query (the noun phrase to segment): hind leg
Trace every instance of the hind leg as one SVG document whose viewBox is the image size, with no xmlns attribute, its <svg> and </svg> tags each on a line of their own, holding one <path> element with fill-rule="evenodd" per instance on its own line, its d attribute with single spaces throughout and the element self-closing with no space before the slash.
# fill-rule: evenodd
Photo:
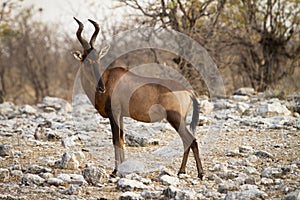
<svg viewBox="0 0 300 200">
<path fill-rule="evenodd" d="M 199 151 L 197 142 L 195 138 L 191 141 L 192 140 L 187 140 L 192 143 L 189 144 L 189 146 L 187 148 L 185 147 L 185 151 L 184 151 L 182 163 L 178 174 L 185 173 L 185 170 L 189 153 L 190 149 L 192 149 L 194 157 L 195 158 L 198 175 L 198 178 L 203 179 L 203 174 L 204 174 L 201 161 L 199 154 Z M 190 138 L 194 137 L 189 131 L 186 127 L 185 129 L 182 134 L 181 132 L 179 136 L 184 135 L 185 138 L 187 137 Z M 181 139 L 186 142 L 186 139 L 183 138 Z M 184 147 L 185 145 L 186 147 L 186 143 L 184 143 Z"/>
<path fill-rule="evenodd" d="M 181 174 L 185 174 L 186 172 L 186 166 L 187 162 L 190 149 L 190 147 L 186 148 L 184 148 L 185 150 L 184 152 L 182 161 L 181 166 L 179 170 L 178 175 Z"/>
<path fill-rule="evenodd" d="M 199 177 L 202 181 L 203 177 L 204 171 L 203 172 L 202 164 L 200 159 L 198 145 L 196 140 L 194 140 L 191 145 L 190 148 L 192 149 L 196 163 L 198 174 L 198 179 Z"/>
<path fill-rule="evenodd" d="M 185 147 L 185 151 L 184 151 L 182 163 L 178 174 L 185 173 L 185 170 L 189 153 L 190 149 L 192 149 L 194 157 L 195 158 L 198 175 L 198 178 L 203 179 L 203 174 L 204 174 L 201 161 L 199 154 L 198 144 L 197 143 L 196 139 L 193 139 L 191 143 L 187 148 Z M 187 135 L 191 135 L 191 136 L 188 137 L 191 138 L 192 135 L 189 131 L 190 130 L 186 129 L 184 130 L 184 134 L 180 134 L 180 135 L 184 135 L 186 137 Z M 185 146 L 185 142 L 184 145 Z"/>
<path fill-rule="evenodd" d="M 179 170 L 178 174 L 182 174 L 186 173 L 186 166 L 191 145 L 195 139 L 195 137 L 190 133 L 186 127 L 185 120 L 181 117 L 179 113 L 175 112 L 169 112 L 171 111 L 167 112 L 167 120 L 174 128 L 178 133 L 183 143 L 184 148 L 184 152 L 182 161 L 181 166 Z"/>
</svg>

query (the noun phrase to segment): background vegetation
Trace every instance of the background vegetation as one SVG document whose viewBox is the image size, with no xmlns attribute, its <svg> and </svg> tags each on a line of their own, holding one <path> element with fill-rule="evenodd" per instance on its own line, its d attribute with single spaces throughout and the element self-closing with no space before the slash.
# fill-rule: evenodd
<svg viewBox="0 0 300 200">
<path fill-rule="evenodd" d="M 220 70 L 228 93 L 240 87 L 252 87 L 259 91 L 271 90 L 286 93 L 299 92 L 300 86 L 300 11 L 299 0 L 183 0 L 157 0 L 148 2 L 137 0 L 119 0 L 119 6 L 127 8 L 130 12 L 125 13 L 123 24 L 109 24 L 109 20 L 100 23 L 106 24 L 105 34 L 112 35 L 124 30 L 142 26 L 153 26 L 159 28 L 169 28 L 186 34 L 197 41 L 206 48 Z M 65 33 L 58 31 L 57 27 L 50 26 L 34 17 L 44 11 L 35 7 L 24 8 L 21 1 L 3 0 L 0 6 L 0 101 L 7 100 L 17 103 L 35 103 L 40 101 L 45 95 L 61 97 L 70 100 L 72 96 L 73 85 L 78 65 L 69 53 L 73 50 L 80 49 L 74 33 Z M 206 93 L 204 83 L 200 84 L 201 76 L 195 72 L 192 66 L 179 56 L 153 50 L 128 53 L 113 64 L 123 64 L 130 66 L 140 63 L 150 62 L 165 63 L 180 71 L 193 85 L 199 94 Z"/>
</svg>

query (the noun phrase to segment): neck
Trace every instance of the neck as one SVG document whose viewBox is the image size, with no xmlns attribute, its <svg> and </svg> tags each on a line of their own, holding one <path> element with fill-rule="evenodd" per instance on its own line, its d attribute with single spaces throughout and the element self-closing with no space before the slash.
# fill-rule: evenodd
<svg viewBox="0 0 300 200">
<path fill-rule="evenodd" d="M 96 85 L 96 81 L 92 81 L 94 80 L 92 79 L 87 78 L 85 74 L 84 74 L 82 70 L 81 69 L 80 78 L 82 87 L 85 93 L 88 97 L 92 105 L 95 106 L 95 97 Z"/>
</svg>

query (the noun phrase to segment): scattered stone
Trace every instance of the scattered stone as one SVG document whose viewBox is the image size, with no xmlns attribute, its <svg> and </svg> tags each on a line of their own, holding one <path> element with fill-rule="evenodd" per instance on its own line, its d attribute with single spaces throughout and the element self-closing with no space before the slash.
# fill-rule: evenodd
<svg viewBox="0 0 300 200">
<path fill-rule="evenodd" d="M 56 177 L 62 180 L 66 183 L 68 183 L 72 180 L 71 179 L 69 174 L 58 174 Z"/>
<path fill-rule="evenodd" d="M 125 178 L 133 180 L 136 180 L 141 182 L 147 185 L 148 185 L 152 182 L 151 181 L 150 179 L 144 178 L 139 175 L 135 173 L 133 173 L 126 175 Z"/>
<path fill-rule="evenodd" d="M 236 184 L 241 185 L 245 184 L 246 177 L 247 179 L 248 177 L 246 174 L 242 173 L 241 172 L 238 176 L 238 178 L 237 176 L 234 180 Z"/>
<path fill-rule="evenodd" d="M 71 184 L 82 185 L 87 184 L 87 183 L 82 175 L 76 174 L 69 174 L 70 178 L 70 181 L 67 183 Z"/>
<path fill-rule="evenodd" d="M 259 106 L 257 110 L 258 114 L 264 117 L 269 117 L 279 115 L 286 115 L 286 116 L 291 114 L 291 113 L 287 108 L 286 106 L 281 104 L 281 103 L 277 101 L 273 101 L 272 103 L 267 103 L 260 106 Z"/>
<path fill-rule="evenodd" d="M 4 113 L 0 112 L 0 168 L 0 199 L 29 199 L 37 197 L 43 198 L 76 199 L 106 199 L 105 197 L 95 196 L 98 190 L 113 191 L 108 196 L 113 199 L 254 199 L 299 199 L 299 183 L 300 163 L 296 149 L 300 146 L 299 139 L 300 131 L 299 117 L 293 108 L 292 102 L 275 99 L 265 100 L 262 96 L 252 97 L 242 92 L 234 94 L 231 99 L 216 99 L 201 101 L 205 107 L 200 111 L 209 115 L 199 119 L 199 125 L 210 123 L 210 126 L 198 126 L 197 130 L 202 153 L 211 161 L 203 166 L 207 174 L 202 181 L 195 177 L 196 169 L 194 162 L 188 162 L 190 175 L 182 174 L 178 178 L 176 174 L 180 163 L 183 151 L 182 142 L 171 126 L 164 119 L 161 123 L 151 124 L 138 123 L 125 119 L 123 124 L 137 136 L 133 141 L 139 144 L 134 146 L 146 146 L 156 144 L 148 142 L 155 138 L 159 138 L 160 147 L 133 148 L 129 147 L 126 152 L 128 161 L 124 162 L 119 166 L 117 178 L 109 178 L 104 169 L 97 165 L 86 165 L 86 161 L 99 163 L 109 170 L 113 165 L 113 147 L 111 143 L 111 129 L 108 120 L 101 117 L 91 105 L 80 104 L 79 112 L 65 112 L 62 104 L 42 103 L 38 110 L 35 106 L 16 106 L 12 104 L 10 108 L 2 108 Z M 260 114 L 257 109 L 264 105 L 277 105 L 293 110 L 294 117 L 283 114 L 273 113 Z M 62 144 L 66 149 L 66 155 L 54 164 L 57 157 L 64 150 L 56 140 L 61 139 Z M 143 156 L 147 157 L 152 162 L 144 162 Z M 81 143 L 87 145 L 86 149 L 76 150 L 82 148 Z M 78 118 L 74 125 L 74 117 Z M 168 170 L 160 173 L 163 168 Z M 45 113 L 48 108 L 51 113 Z M 163 137 L 160 132 L 166 133 Z M 225 157 L 224 152 L 230 157 Z M 174 166 L 168 165 L 174 162 Z"/>
<path fill-rule="evenodd" d="M 96 186 L 102 181 L 106 180 L 106 172 L 103 168 L 95 167 L 88 167 L 84 169 L 83 168 L 82 173 L 84 178 L 87 182 L 88 183 L 93 185 Z"/>
<path fill-rule="evenodd" d="M 62 191 L 63 194 L 72 195 L 80 195 L 82 190 L 78 185 L 73 185 L 71 184 L 66 190 Z"/>
<path fill-rule="evenodd" d="M 220 193 L 215 190 L 205 190 L 204 192 L 204 196 L 206 196 L 202 199 L 222 199 L 224 198 L 220 198 L 221 194 L 222 193 Z"/>
<path fill-rule="evenodd" d="M 192 189 L 179 189 L 171 185 L 169 187 L 163 190 L 163 194 L 166 198 L 171 199 L 171 198 L 173 199 L 188 200 L 192 199 L 191 200 L 196 198 L 196 192 Z"/>
<path fill-rule="evenodd" d="M 217 175 L 221 178 L 226 180 L 231 179 L 236 179 L 234 178 L 238 177 L 238 173 L 234 172 L 236 171 L 229 170 L 226 170 L 222 171 L 218 172 L 218 173 Z"/>
<path fill-rule="evenodd" d="M 277 168 L 269 167 L 267 168 L 266 168 L 262 171 L 261 176 L 264 177 L 268 178 L 277 177 L 281 177 L 282 174 L 281 169 Z"/>
<path fill-rule="evenodd" d="M 22 106 L 21 106 L 19 110 L 21 111 L 19 112 L 26 114 L 33 115 L 37 113 L 37 110 L 33 107 L 29 105 L 24 105 Z"/>
<path fill-rule="evenodd" d="M 118 182 L 117 184 L 119 189 L 123 191 L 137 190 L 142 189 L 148 189 L 148 186 L 147 186 L 141 182 L 135 180 L 131 180 L 126 178 L 121 178 Z"/>
<path fill-rule="evenodd" d="M 12 147 L 10 145 L 6 144 L 0 144 L 0 156 L 2 156 L 3 157 L 12 155 Z"/>
<path fill-rule="evenodd" d="M 248 166 L 248 162 L 247 160 L 235 159 L 233 158 L 227 161 L 228 165 L 228 169 L 229 168 L 235 169 L 242 166 Z"/>
<path fill-rule="evenodd" d="M 231 99 L 235 101 L 248 101 L 250 98 L 248 96 L 240 95 L 231 95 L 230 98 Z"/>
<path fill-rule="evenodd" d="M 163 194 L 166 198 L 170 198 L 175 199 L 176 195 L 179 191 L 179 189 L 174 186 L 170 185 L 172 186 L 170 186 L 167 188 L 163 190 Z"/>
<path fill-rule="evenodd" d="M 5 115 L 7 116 L 13 114 L 15 111 L 15 107 L 14 103 L 10 102 L 5 102 L 1 104 L 0 105 L 0 115 Z"/>
<path fill-rule="evenodd" d="M 210 114 L 213 110 L 214 108 L 214 104 L 209 101 L 207 99 L 199 101 L 199 110 L 201 114 L 206 115 Z"/>
<path fill-rule="evenodd" d="M 0 194 L 0 199 L 3 200 L 26 200 L 29 198 L 27 196 L 23 196 L 17 195 L 18 196 L 8 195 L 4 195 Z"/>
<path fill-rule="evenodd" d="M 240 88 L 233 92 L 233 95 L 238 95 L 247 96 L 251 96 L 256 95 L 256 93 L 254 89 L 255 88 L 251 88 L 245 87 L 244 88 Z"/>
<path fill-rule="evenodd" d="M 251 163 L 253 163 L 257 162 L 259 158 L 255 155 L 251 155 L 245 159 L 247 160 L 247 161 Z"/>
<path fill-rule="evenodd" d="M 76 174 L 59 174 L 55 177 L 64 181 L 64 183 L 73 184 L 79 185 L 83 185 L 87 184 L 87 183 L 82 175 Z"/>
<path fill-rule="evenodd" d="M 53 171 L 52 170 L 52 169 L 41 166 L 34 164 L 30 166 L 29 166 L 27 170 L 27 173 L 36 174 L 44 173 L 49 172 Z"/>
<path fill-rule="evenodd" d="M 3 182 L 5 182 L 9 180 L 9 170 L 7 169 L 0 168 L 0 183 Z"/>
<path fill-rule="evenodd" d="M 245 184 L 249 184 L 254 185 L 259 183 L 261 177 L 257 175 L 253 176 L 249 176 L 245 178 Z"/>
<path fill-rule="evenodd" d="M 81 151 L 68 151 L 63 154 L 61 161 L 61 166 L 62 168 L 74 170 L 79 168 L 80 166 L 84 165 L 84 161 L 85 157 L 84 153 Z"/>
<path fill-rule="evenodd" d="M 76 157 L 74 153 L 72 152 L 67 152 L 63 154 L 61 162 L 61 167 L 67 169 L 75 170 L 79 168 L 79 162 Z"/>
<path fill-rule="evenodd" d="M 262 150 L 258 150 L 254 151 L 253 155 L 254 155 L 261 158 L 269 158 L 273 159 L 274 158 L 273 154 L 270 153 L 266 151 Z"/>
<path fill-rule="evenodd" d="M 213 172 L 219 171 L 223 171 L 227 170 L 227 165 L 222 163 L 218 163 L 214 165 L 213 168 L 208 169 Z"/>
<path fill-rule="evenodd" d="M 128 191 L 124 193 L 119 196 L 119 200 L 141 200 L 143 199 L 141 195 L 141 194 L 133 192 Z"/>
<path fill-rule="evenodd" d="M 175 198 L 180 199 L 184 199 L 189 200 L 196 199 L 197 194 L 194 190 L 194 189 L 187 188 L 183 188 L 178 192 L 176 193 Z"/>
<path fill-rule="evenodd" d="M 66 100 L 58 98 L 52 97 L 44 97 L 42 103 L 37 105 L 39 106 L 38 107 L 45 110 L 45 109 L 49 109 L 49 107 L 56 110 L 56 111 L 67 112 L 71 112 L 72 110 L 72 106 Z"/>
<path fill-rule="evenodd" d="M 199 119 L 198 126 L 203 126 L 210 123 L 210 121 L 208 117 L 203 116 L 199 116 Z"/>
<path fill-rule="evenodd" d="M 239 150 L 226 150 L 225 155 L 227 156 L 236 157 L 234 156 L 239 156 L 240 154 Z"/>
<path fill-rule="evenodd" d="M 258 175 L 259 174 L 257 170 L 253 167 L 245 167 L 244 169 L 244 173 L 246 173 L 248 175 Z"/>
<path fill-rule="evenodd" d="M 244 199 L 259 199 L 257 198 L 266 199 L 268 197 L 267 194 L 262 191 L 256 189 L 254 190 L 247 190 L 239 192 L 239 191 L 234 192 L 230 192 L 225 196 L 225 200 L 229 200 Z"/>
<path fill-rule="evenodd" d="M 46 140 L 49 141 L 56 141 L 60 139 L 61 138 L 57 133 L 53 132 L 47 132 L 46 135 Z"/>
<path fill-rule="evenodd" d="M 167 168 L 163 168 L 160 172 L 159 176 L 166 175 L 172 176 L 176 176 L 176 173 L 175 173 L 171 170 Z"/>
<path fill-rule="evenodd" d="M 266 168 L 262 171 L 261 176 L 267 178 L 280 178 L 284 175 L 286 175 L 289 171 L 290 173 L 290 169 L 289 168 L 279 167 L 268 167 Z"/>
<path fill-rule="evenodd" d="M 246 110 L 248 110 L 250 108 L 249 104 L 242 102 L 238 102 L 236 107 L 237 111 L 244 114 Z"/>
<path fill-rule="evenodd" d="M 64 181 L 58 178 L 48 178 L 46 181 L 47 184 L 56 186 L 60 186 L 64 184 Z"/>
<path fill-rule="evenodd" d="M 50 121 L 46 121 L 48 120 L 44 121 L 43 123 L 39 123 L 37 127 L 39 128 L 43 128 L 43 129 L 47 128 L 51 128 L 52 124 L 52 122 Z"/>
<path fill-rule="evenodd" d="M 190 175 L 189 175 L 185 173 L 180 173 L 179 175 L 178 173 L 178 178 L 181 179 L 186 179 L 190 178 Z"/>
<path fill-rule="evenodd" d="M 64 148 L 68 148 L 76 146 L 76 142 L 75 141 L 79 139 L 78 136 L 79 135 L 71 135 L 73 136 L 69 136 L 61 140 L 61 143 Z"/>
<path fill-rule="evenodd" d="M 294 191 L 284 196 L 284 200 L 299 200 L 300 198 L 300 190 L 295 190 L 297 191 Z"/>
<path fill-rule="evenodd" d="M 30 173 L 26 174 L 22 177 L 22 181 L 21 179 L 22 184 L 31 186 L 34 185 L 42 185 L 45 181 L 45 179 L 44 179 L 39 176 L 35 174 L 28 174 Z"/>
<path fill-rule="evenodd" d="M 214 180 L 215 183 L 218 184 L 223 183 L 223 180 L 217 176 Z"/>
<path fill-rule="evenodd" d="M 213 181 L 217 184 L 219 184 L 223 182 L 223 180 L 215 174 L 210 174 L 207 178 L 209 179 L 207 180 L 212 180 Z"/>
<path fill-rule="evenodd" d="M 158 191 L 152 191 L 144 190 L 141 192 L 141 196 L 145 199 L 159 199 L 162 194 L 162 192 Z"/>
<path fill-rule="evenodd" d="M 273 147 L 276 148 L 283 148 L 284 146 L 284 144 L 274 144 Z"/>
<path fill-rule="evenodd" d="M 230 191 L 233 191 L 238 190 L 238 186 L 232 181 L 229 181 L 222 183 L 218 185 L 218 189 L 217 191 L 221 193 L 226 193 Z"/>
<path fill-rule="evenodd" d="M 46 106 L 42 108 L 44 112 L 49 113 L 56 112 L 56 109 L 52 107 L 51 107 Z"/>
<path fill-rule="evenodd" d="M 121 164 L 118 168 L 118 173 L 120 176 L 124 176 L 132 173 L 137 173 L 144 172 L 145 170 L 145 166 L 143 162 L 139 161 L 131 160 L 127 160 L 129 161 L 126 161 L 122 163 Z"/>
<path fill-rule="evenodd" d="M 242 191 L 251 190 L 257 190 L 258 188 L 258 186 L 257 185 L 249 184 L 244 184 L 240 186 L 240 188 Z"/>
<path fill-rule="evenodd" d="M 164 175 L 160 177 L 160 182 L 161 180 L 162 184 L 167 185 L 175 185 L 175 186 L 179 184 L 179 178 L 170 176 L 168 175 Z"/>
<path fill-rule="evenodd" d="M 249 184 L 255 184 L 256 182 L 255 183 L 255 178 L 253 177 L 251 177 L 243 173 L 239 173 L 237 178 L 234 179 L 234 180 L 238 185 Z"/>
<path fill-rule="evenodd" d="M 111 177 L 110 175 L 109 180 L 109 182 L 112 183 L 117 183 L 120 179 L 120 177 Z"/>
<path fill-rule="evenodd" d="M 11 172 L 10 170 L 10 175 L 11 177 L 16 179 L 17 180 L 21 180 L 21 179 L 23 176 L 23 172 L 20 170 L 12 170 Z"/>
<path fill-rule="evenodd" d="M 271 185 L 275 182 L 270 178 L 267 178 L 263 177 L 261 179 L 261 184 L 264 185 L 269 186 L 267 185 Z"/>
<path fill-rule="evenodd" d="M 47 180 L 47 179 L 55 177 L 54 176 L 52 173 L 48 172 L 44 173 L 40 173 L 39 176 Z"/>
<path fill-rule="evenodd" d="M 218 99 L 218 100 L 214 102 L 214 110 L 221 110 L 233 108 L 236 106 L 225 99 Z"/>
<path fill-rule="evenodd" d="M 138 146 L 142 147 L 154 145 L 158 145 L 159 144 L 159 140 L 158 139 L 154 139 L 150 136 L 152 135 L 142 134 L 140 134 L 133 130 L 128 130 L 126 133 L 125 138 L 126 144 L 129 146 L 140 147 Z"/>
<path fill-rule="evenodd" d="M 290 116 L 275 116 L 273 117 L 265 118 L 264 121 L 268 126 L 269 129 L 290 129 L 290 131 L 293 127 L 297 122 L 298 121 L 294 118 Z"/>
<path fill-rule="evenodd" d="M 207 179 L 212 181 L 215 180 L 216 177 L 219 177 L 215 174 L 209 174 L 207 177 Z"/>
<path fill-rule="evenodd" d="M 239 152 L 242 153 L 251 153 L 253 150 L 254 149 L 250 146 L 239 146 Z"/>
<path fill-rule="evenodd" d="M 34 138 L 37 140 L 46 140 L 47 138 L 47 133 L 51 127 L 52 123 L 49 121 L 45 121 L 45 122 L 38 124 L 37 128 L 35 129 Z"/>
</svg>

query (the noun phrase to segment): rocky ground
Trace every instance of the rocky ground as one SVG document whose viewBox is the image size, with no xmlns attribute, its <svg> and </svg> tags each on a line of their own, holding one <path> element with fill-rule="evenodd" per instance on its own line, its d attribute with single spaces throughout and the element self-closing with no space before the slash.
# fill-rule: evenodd
<svg viewBox="0 0 300 200">
<path fill-rule="evenodd" d="M 180 165 L 183 151 L 180 139 L 174 130 L 164 121 L 160 123 L 150 124 L 140 123 L 129 119 L 125 119 L 126 145 L 126 155 L 127 161 L 120 166 L 118 177 L 112 179 L 109 175 L 113 169 L 114 159 L 109 122 L 97 115 L 84 96 L 77 95 L 72 104 L 57 98 L 45 97 L 42 103 L 34 106 L 27 105 L 17 106 L 10 102 L 6 102 L 0 105 L 0 199 L 227 199 L 283 199 L 287 200 L 300 199 L 300 95 L 291 95 L 282 100 L 275 98 L 266 98 L 266 94 L 256 94 L 252 89 L 242 88 L 226 99 L 214 99 L 200 98 L 201 115 L 196 134 L 199 143 L 205 175 L 202 181 L 197 178 L 197 172 L 192 154 L 189 157 L 186 175 L 176 176 Z"/>
</svg>

